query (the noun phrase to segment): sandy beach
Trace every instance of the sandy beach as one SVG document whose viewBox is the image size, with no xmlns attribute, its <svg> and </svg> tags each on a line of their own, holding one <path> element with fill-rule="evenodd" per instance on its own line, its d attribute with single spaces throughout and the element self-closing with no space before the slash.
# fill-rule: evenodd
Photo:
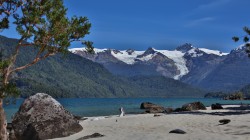
<svg viewBox="0 0 250 140">
<path fill-rule="evenodd" d="M 248 109 L 243 109 L 238 105 L 228 105 L 223 107 L 225 108 L 222 110 L 212 110 L 209 106 L 207 110 L 188 112 L 184 112 L 168 114 L 158 114 L 161 116 L 154 117 L 154 114 L 149 114 L 127 115 L 123 117 L 114 116 L 102 117 L 91 117 L 86 120 L 79 122 L 83 127 L 82 131 L 76 134 L 67 137 L 54 139 L 55 140 L 76 140 L 82 137 L 95 133 L 99 133 L 105 136 L 98 138 L 92 138 L 98 140 L 167 140 L 233 140 L 250 140 L 250 114 Z M 186 134 L 180 134 L 168 133 L 174 129 L 180 129 L 186 132 Z M 222 119 L 230 119 L 231 122 L 222 126 L 218 121 Z"/>
</svg>

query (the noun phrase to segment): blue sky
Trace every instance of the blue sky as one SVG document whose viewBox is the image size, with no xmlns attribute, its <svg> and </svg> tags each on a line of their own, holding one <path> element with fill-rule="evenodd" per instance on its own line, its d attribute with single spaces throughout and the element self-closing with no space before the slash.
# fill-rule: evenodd
<svg viewBox="0 0 250 140">
<path fill-rule="evenodd" d="M 214 49 L 216 49 L 227 52 L 236 47 L 241 43 L 234 43 L 231 39 L 232 36 L 237 35 L 242 36 L 244 33 L 241 28 L 250 25 L 250 15 L 248 12 L 250 1 L 248 0 L 64 0 L 65 5 L 68 9 L 68 16 L 87 16 L 92 24 L 91 33 L 86 39 L 93 41 L 96 48 L 103 48 L 126 49 L 130 48 L 138 50 L 143 50 L 152 47 L 159 49 L 173 49 L 184 43 L 191 43 L 196 47 Z M 16 36 L 12 29 L 8 31 L 4 31 L 2 34 L 12 37 Z M 72 47 L 81 47 L 77 44 L 73 44 Z"/>
</svg>

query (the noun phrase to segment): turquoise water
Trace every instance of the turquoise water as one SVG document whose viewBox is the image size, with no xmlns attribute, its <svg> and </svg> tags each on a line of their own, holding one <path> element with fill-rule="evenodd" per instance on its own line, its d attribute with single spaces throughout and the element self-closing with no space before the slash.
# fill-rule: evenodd
<svg viewBox="0 0 250 140">
<path fill-rule="evenodd" d="M 238 101 L 233 101 L 216 99 L 198 98 L 66 98 L 62 99 L 57 99 L 65 108 L 75 115 L 78 115 L 83 117 L 98 116 L 102 116 L 115 115 L 119 114 L 119 108 L 122 107 L 125 109 L 126 113 L 130 114 L 143 112 L 143 111 L 139 109 L 142 102 L 150 102 L 161 105 L 165 107 L 170 107 L 175 108 L 180 107 L 184 104 L 191 102 L 197 101 L 201 101 L 204 105 L 209 106 L 214 103 L 229 104 L 238 104 L 242 103 L 246 104 L 250 104 L 250 100 Z M 24 100 L 25 99 L 18 99 L 16 105 L 12 104 L 7 106 L 5 106 L 5 109 L 8 121 L 10 121 L 15 112 L 17 112 L 19 107 Z"/>
</svg>

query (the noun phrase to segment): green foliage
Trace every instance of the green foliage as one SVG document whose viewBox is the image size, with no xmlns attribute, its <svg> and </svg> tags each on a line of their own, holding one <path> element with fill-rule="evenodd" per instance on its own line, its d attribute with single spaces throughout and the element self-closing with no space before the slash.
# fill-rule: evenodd
<svg viewBox="0 0 250 140">
<path fill-rule="evenodd" d="M 244 96 L 242 92 L 240 91 L 239 91 L 235 93 L 235 96 L 239 99 L 244 99 Z"/>
<path fill-rule="evenodd" d="M 246 48 L 246 52 L 250 58 L 250 43 L 249 43 L 250 29 L 247 27 L 243 27 L 243 29 L 246 34 L 243 38 L 244 39 L 242 39 L 245 44 Z M 240 39 L 240 37 L 235 36 L 231 38 L 234 40 L 232 41 L 238 42 Z"/>
<path fill-rule="evenodd" d="M 14 13 L 16 12 L 17 8 L 21 6 L 22 2 L 19 0 L 1 0 L 0 3 L 0 13 L 1 17 L 0 22 L 0 30 L 7 29 L 9 28 L 9 24 L 10 24 L 9 20 L 9 16 L 10 16 Z"/>
<path fill-rule="evenodd" d="M 89 30 L 91 25 L 86 17 L 75 17 L 75 16 L 70 19 L 66 17 L 67 9 L 63 5 L 62 0 L 45 0 L 41 1 L 37 0 L 28 0 L 23 2 L 21 10 L 21 14 L 15 13 L 13 16 L 15 20 L 14 24 L 16 25 L 16 29 L 19 34 L 26 40 L 31 41 L 33 45 L 38 47 L 40 52 L 48 51 L 52 53 L 57 52 L 65 52 L 70 45 L 74 41 L 80 41 L 87 34 L 89 34 Z"/>
<path fill-rule="evenodd" d="M 0 29 L 10 28 L 9 27 L 9 21 L 7 17 L 4 17 L 0 22 Z"/>
<path fill-rule="evenodd" d="M 4 92 L 9 93 L 5 96 L 4 97 L 4 98 L 9 97 L 18 97 L 18 96 L 20 92 L 16 86 L 16 84 L 11 82 L 7 84 L 8 85 L 2 86 L 0 88 L 0 92 L 2 93 Z"/>
<path fill-rule="evenodd" d="M 249 84 L 245 86 L 238 91 L 232 92 L 233 93 L 221 92 L 210 92 L 204 95 L 206 96 L 203 97 L 208 98 L 221 98 L 230 97 L 228 96 L 232 95 L 236 94 L 236 96 L 241 97 L 243 97 L 250 98 L 250 84 Z"/>
<path fill-rule="evenodd" d="M 250 35 L 250 29 L 249 28 L 245 26 L 244 28 L 243 26 L 243 30 L 248 34 L 246 35 Z"/>
<path fill-rule="evenodd" d="M 13 96 L 18 93 L 17 89 L 13 83 L 16 80 L 10 80 L 14 77 L 13 73 L 27 68 L 35 64 L 39 61 L 44 59 L 57 53 L 68 53 L 68 48 L 72 42 L 78 41 L 83 43 L 86 47 L 88 51 L 93 52 L 93 42 L 82 40 L 89 32 L 91 25 L 86 17 L 78 17 L 74 16 L 70 18 L 66 17 L 67 11 L 63 4 L 63 0 L 5 0 L 0 2 L 0 27 L 1 31 L 9 28 L 10 24 L 16 27 L 16 31 L 20 36 L 19 40 L 15 40 L 14 43 L 9 43 L 5 44 L 4 49 L 8 51 L 2 55 L 3 51 L 1 49 L 0 74 L 1 78 L 0 85 L 1 85 L 0 92 L 0 99 L 4 98 L 8 96 Z M 20 63 L 16 64 L 17 57 L 20 52 L 24 58 L 29 53 L 30 53 L 30 57 L 29 61 L 22 61 L 26 63 Z M 26 52 L 25 47 L 36 48 L 33 52 Z M 37 84 L 33 86 L 35 89 L 39 89 L 38 82 L 32 82 Z M 36 69 L 36 72 L 40 71 L 40 69 Z M 27 58 L 22 59 L 27 60 Z M 62 75 L 65 73 L 61 73 Z"/>
<path fill-rule="evenodd" d="M 249 40 L 249 39 L 246 35 L 243 40 L 244 42 L 248 42 Z"/>
<path fill-rule="evenodd" d="M 244 95 L 241 91 L 237 91 L 233 93 L 228 95 L 225 97 L 223 98 L 226 100 L 243 100 L 244 99 Z"/>
<path fill-rule="evenodd" d="M 245 97 L 250 98 L 250 84 L 247 85 L 240 89 L 242 90 L 240 90 L 244 95 Z"/>
<path fill-rule="evenodd" d="M 87 46 L 86 49 L 87 52 L 93 54 L 95 53 L 93 46 L 93 42 L 87 41 L 82 42 L 82 44 L 86 46 Z"/>
<path fill-rule="evenodd" d="M 239 41 L 239 37 L 234 36 L 234 37 L 231 38 L 236 42 Z"/>
<path fill-rule="evenodd" d="M 244 100 L 245 96 L 243 92 L 241 91 L 236 91 L 231 93 L 219 92 L 210 92 L 204 95 L 206 96 L 203 97 L 208 98 L 221 98 L 225 100 Z"/>
<path fill-rule="evenodd" d="M 3 55 L 3 49 L 0 48 L 0 93 L 9 93 L 7 94 L 3 94 L 1 98 L 10 97 L 17 97 L 19 93 L 19 91 L 16 86 L 13 82 L 10 82 L 4 85 L 3 82 L 3 78 L 4 70 L 9 66 L 10 62 L 9 60 L 4 60 Z"/>
<path fill-rule="evenodd" d="M 65 56 L 59 54 L 51 57 L 29 68 L 19 72 L 13 78 L 21 92 L 21 97 L 27 97 L 38 92 L 44 92 L 58 98 L 63 97 L 134 97 L 184 97 L 182 96 L 191 97 L 201 97 L 204 92 L 188 85 L 172 79 L 159 76 L 152 77 L 150 76 L 140 76 L 129 78 L 114 76 L 101 65 L 71 53 L 70 53 Z M 31 48 L 24 48 L 18 57 L 17 62 L 17 66 L 22 65 L 34 57 L 34 53 L 35 49 Z M 0 48 L 6 48 L 7 44 L 11 48 L 17 40 L 1 37 L 0 38 Z M 12 51 L 7 51 L 5 53 L 9 53 Z"/>
<path fill-rule="evenodd" d="M 3 57 L 3 49 L 0 49 L 0 74 L 2 75 L 5 68 L 7 68 L 9 66 L 10 62 L 9 60 L 5 60 Z M 2 76 L 1 77 L 2 79 Z"/>
</svg>

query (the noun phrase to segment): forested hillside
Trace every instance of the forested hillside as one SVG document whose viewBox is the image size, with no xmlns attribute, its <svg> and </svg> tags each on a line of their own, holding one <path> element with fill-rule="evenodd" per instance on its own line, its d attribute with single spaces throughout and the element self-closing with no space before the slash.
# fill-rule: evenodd
<svg viewBox="0 0 250 140">
<path fill-rule="evenodd" d="M 204 93 L 201 89 L 194 88 L 188 85 L 172 79 L 159 76 L 141 76 L 129 78 L 114 76 L 100 64 L 91 61 L 69 52 L 68 54 L 62 55 L 62 54 L 53 56 L 36 64 L 29 68 L 19 72 L 12 76 L 21 92 L 21 96 L 24 97 L 40 92 L 44 92 L 56 97 L 174 97 L 172 96 L 178 97 L 182 96 L 189 97 L 199 97 L 204 95 Z M 22 48 L 16 64 L 21 65 L 25 64 L 34 57 L 36 49 L 32 47 Z M 0 36 L 0 46 L 1 50 L 5 56 L 9 55 L 14 48 L 17 40 Z"/>
</svg>

